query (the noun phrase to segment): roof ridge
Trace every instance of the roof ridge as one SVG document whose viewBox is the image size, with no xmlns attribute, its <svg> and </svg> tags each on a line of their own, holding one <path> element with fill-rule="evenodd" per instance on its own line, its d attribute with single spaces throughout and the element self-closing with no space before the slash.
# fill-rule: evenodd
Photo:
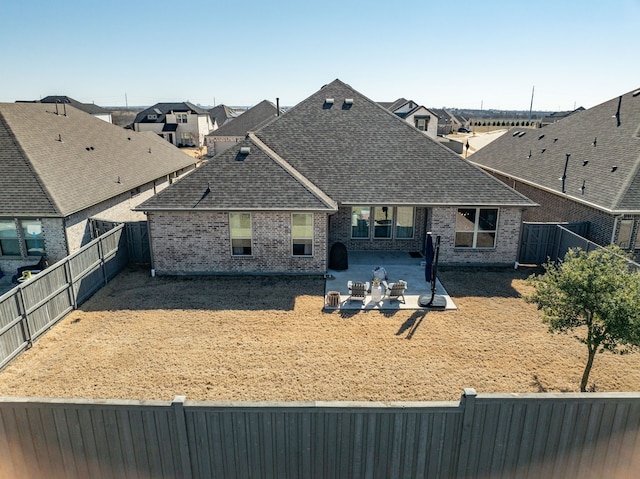
<svg viewBox="0 0 640 479">
<path fill-rule="evenodd" d="M 263 142 L 251 131 L 247 136 L 257 146 L 273 160 L 305 187 L 309 191 L 328 206 L 336 210 L 338 209 L 337 202 L 331 198 L 307 178 L 287 162 Z"/>
</svg>

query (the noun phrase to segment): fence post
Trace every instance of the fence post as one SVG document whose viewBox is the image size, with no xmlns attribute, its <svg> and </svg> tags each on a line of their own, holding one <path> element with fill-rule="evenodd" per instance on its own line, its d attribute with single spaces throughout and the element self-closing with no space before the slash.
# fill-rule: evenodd
<svg viewBox="0 0 640 479">
<path fill-rule="evenodd" d="M 33 343 L 28 321 L 27 309 L 22 288 L 18 288 L 16 292 L 16 300 L 18 304 L 18 309 L 20 313 L 21 318 L 21 325 L 23 333 L 24 338 L 27 343 L 27 349 L 31 347 Z"/>
<path fill-rule="evenodd" d="M 108 284 L 108 278 L 106 270 L 106 267 L 104 259 L 104 249 L 102 243 L 103 240 L 101 236 L 98 240 L 97 244 L 100 263 L 100 267 L 103 275 L 104 286 Z"/>
<path fill-rule="evenodd" d="M 67 284 L 69 299 L 74 310 L 76 310 L 78 306 L 77 301 L 77 297 L 75 291 L 73 279 L 71 269 L 69 258 L 65 258 L 64 261 L 65 261 L 64 265 L 65 281 Z"/>
<path fill-rule="evenodd" d="M 475 408 L 475 402 L 477 394 L 476 390 L 472 388 L 464 388 L 461 399 L 460 406 L 463 410 L 463 416 L 461 432 L 459 453 L 457 469 L 455 477 L 470 477 L 466 470 L 469 466 L 469 457 L 472 437 L 471 437 Z"/>
<path fill-rule="evenodd" d="M 184 411 L 184 403 L 186 399 L 186 396 L 175 396 L 171 404 L 172 407 L 175 413 L 178 438 L 178 445 L 180 453 L 180 458 L 182 474 L 181 478 L 188 479 L 193 479 L 189 447 L 186 424 L 186 419 Z"/>
</svg>

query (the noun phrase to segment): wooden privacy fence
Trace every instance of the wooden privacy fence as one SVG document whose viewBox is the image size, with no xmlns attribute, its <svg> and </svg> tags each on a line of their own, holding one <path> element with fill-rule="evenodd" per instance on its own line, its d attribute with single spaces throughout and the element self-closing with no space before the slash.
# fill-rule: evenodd
<svg viewBox="0 0 640 479">
<path fill-rule="evenodd" d="M 56 263 L 0 297 L 0 369 L 19 353 L 31 346 L 32 342 L 72 310 L 76 308 L 118 273 L 128 262 L 126 239 L 123 233 L 125 227 L 122 224 L 91 242 L 75 253 Z"/>
<path fill-rule="evenodd" d="M 247 403 L 193 402 L 177 395 L 174 401 L 62 400 L 37 400 L 26 398 L 0 398 L 0 477 L 131 478 L 352 478 L 496 478 L 633 478 L 640 466 L 640 393 L 500 394 L 478 394 L 472 389 L 466 389 L 460 402 L 380 403 L 312 402 L 288 403 Z"/>
</svg>

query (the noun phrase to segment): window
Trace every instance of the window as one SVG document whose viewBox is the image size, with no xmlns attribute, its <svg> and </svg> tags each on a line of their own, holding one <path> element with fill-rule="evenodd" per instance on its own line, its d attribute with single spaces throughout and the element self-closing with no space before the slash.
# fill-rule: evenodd
<svg viewBox="0 0 640 479">
<path fill-rule="evenodd" d="M 469 208 L 462 208 L 457 211 L 456 228 L 455 247 L 480 248 L 491 248 L 495 247 L 495 243 L 497 228 L 498 209 Z"/>
<path fill-rule="evenodd" d="M 193 145 L 193 137 L 191 132 L 182 132 L 180 135 L 180 143 L 184 145 Z"/>
<path fill-rule="evenodd" d="M 232 251 L 232 255 L 241 256 L 252 255 L 252 238 L 251 213 L 229 213 L 229 225 Z"/>
<path fill-rule="evenodd" d="M 374 238 L 391 238 L 392 233 L 393 217 L 393 208 L 386 206 L 379 207 L 374 207 Z"/>
<path fill-rule="evenodd" d="M 617 245 L 623 249 L 630 249 L 632 244 L 631 239 L 632 234 L 634 221 L 631 219 L 620 220 L 619 226 L 618 237 Z"/>
<path fill-rule="evenodd" d="M 313 213 L 292 213 L 292 251 L 294 256 L 311 256 L 313 252 Z"/>
<path fill-rule="evenodd" d="M 417 119 L 415 123 L 416 128 L 421 131 L 426 131 L 427 121 L 424 119 Z"/>
<path fill-rule="evenodd" d="M 43 256 L 45 253 L 44 237 L 40 220 L 21 220 L 21 224 L 23 232 L 26 249 L 28 256 Z"/>
<path fill-rule="evenodd" d="M 412 239 L 414 236 L 414 207 L 398 207 L 396 211 L 396 239 Z"/>
<path fill-rule="evenodd" d="M 366 206 L 353 206 L 351 215 L 352 219 L 352 238 L 369 238 L 370 207 Z"/>
<path fill-rule="evenodd" d="M 177 113 L 175 114 L 176 118 L 176 123 L 188 123 L 188 117 L 186 113 Z"/>
<path fill-rule="evenodd" d="M 0 254 L 4 256 L 21 256 L 20 243 L 15 221 L 3 219 L 0 222 Z"/>
</svg>

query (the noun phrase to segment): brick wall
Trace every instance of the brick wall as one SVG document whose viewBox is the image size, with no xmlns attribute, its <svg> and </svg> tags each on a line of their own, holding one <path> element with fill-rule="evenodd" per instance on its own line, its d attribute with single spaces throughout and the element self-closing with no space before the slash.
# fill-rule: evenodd
<svg viewBox="0 0 640 479">
<path fill-rule="evenodd" d="M 523 216 L 523 221 L 536 222 L 579 222 L 586 221 L 590 222 L 587 238 L 592 241 L 602 246 L 611 244 L 613 230 L 615 222 L 615 216 L 586 205 L 573 201 L 561 195 L 551 193 L 513 180 L 501 175 L 493 174 L 499 179 L 515 189 L 540 205 L 539 207 L 528 209 Z M 635 220 L 633 236 L 634 242 L 637 235 L 638 226 L 640 222 L 640 216 L 628 215 L 620 218 Z"/>
<path fill-rule="evenodd" d="M 296 257 L 292 256 L 291 233 L 291 212 L 252 212 L 252 257 L 232 256 L 228 224 L 228 212 L 149 212 L 148 217 L 152 246 L 154 268 L 158 274 L 266 273 L 286 273 L 319 274 L 326 272 L 327 266 L 327 214 L 314 213 L 314 253 L 312 257 Z"/>
<path fill-rule="evenodd" d="M 427 217 L 427 212 L 425 208 L 415 208 L 415 216 L 414 239 L 378 239 L 380 238 L 352 239 L 351 236 L 352 229 L 351 207 L 340 207 L 338 212 L 329 217 L 330 230 L 329 237 L 330 245 L 339 242 L 345 244 L 348 250 L 363 251 L 423 251 L 424 245 L 425 222 Z"/>
</svg>

